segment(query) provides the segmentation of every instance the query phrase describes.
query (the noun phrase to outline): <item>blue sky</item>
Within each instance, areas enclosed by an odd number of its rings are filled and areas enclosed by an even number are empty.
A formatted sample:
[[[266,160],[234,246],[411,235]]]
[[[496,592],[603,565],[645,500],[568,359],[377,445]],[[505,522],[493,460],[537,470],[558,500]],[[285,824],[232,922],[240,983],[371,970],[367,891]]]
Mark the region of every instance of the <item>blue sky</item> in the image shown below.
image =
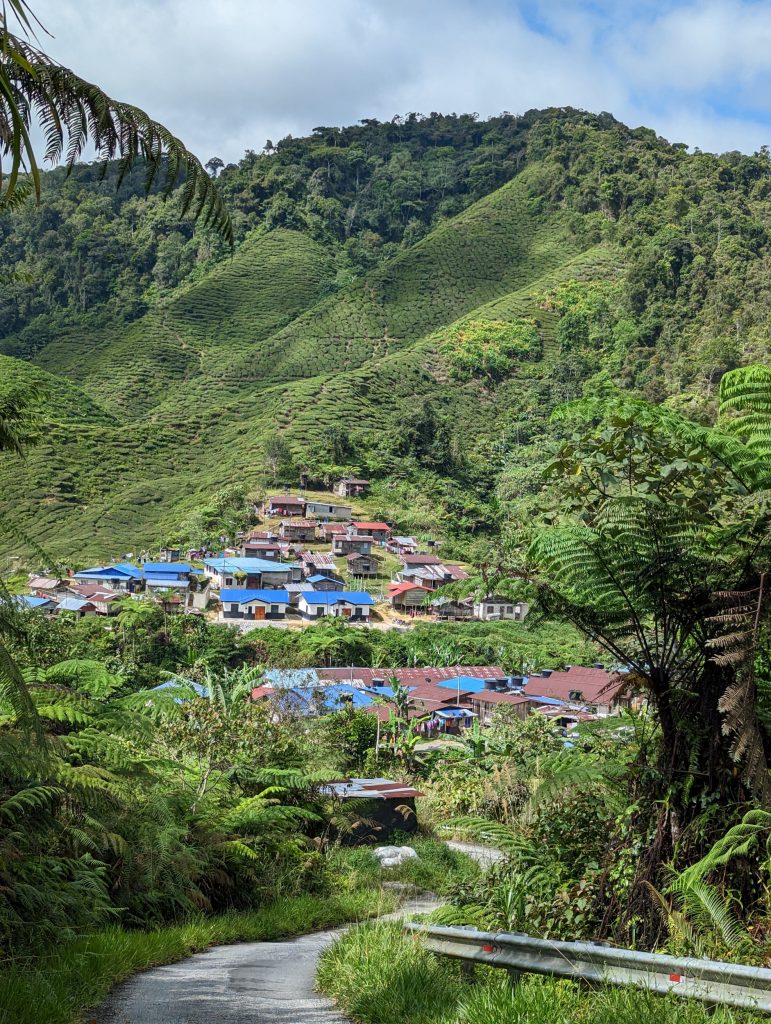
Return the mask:
[[[477,111],[481,116],[542,106],[569,105],[595,111],[606,110],[633,126],[644,124],[673,141],[708,150],[738,149],[749,152],[771,142],[771,0],[716,0],[619,2],[558,0],[170,0],[36,0],[35,9],[54,38],[43,40],[49,53],[120,98],[136,103],[171,127],[202,158],[238,159],[246,148],[260,149],[267,138],[304,134],[317,125],[351,123],[365,117],[387,118],[411,111]]]

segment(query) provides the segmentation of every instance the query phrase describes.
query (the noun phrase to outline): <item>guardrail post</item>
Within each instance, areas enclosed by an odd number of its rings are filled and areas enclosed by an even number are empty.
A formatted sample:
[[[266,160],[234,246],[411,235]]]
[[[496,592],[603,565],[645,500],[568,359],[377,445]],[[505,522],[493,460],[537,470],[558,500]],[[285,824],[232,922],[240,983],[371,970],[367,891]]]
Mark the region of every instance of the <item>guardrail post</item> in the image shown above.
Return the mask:
[[[477,982],[476,967],[475,962],[463,960],[460,965],[461,967],[461,975],[464,981],[469,984],[474,984]]]
[[[516,987],[519,983],[522,976],[522,972],[514,968],[506,968],[506,972],[510,983],[512,987]]]

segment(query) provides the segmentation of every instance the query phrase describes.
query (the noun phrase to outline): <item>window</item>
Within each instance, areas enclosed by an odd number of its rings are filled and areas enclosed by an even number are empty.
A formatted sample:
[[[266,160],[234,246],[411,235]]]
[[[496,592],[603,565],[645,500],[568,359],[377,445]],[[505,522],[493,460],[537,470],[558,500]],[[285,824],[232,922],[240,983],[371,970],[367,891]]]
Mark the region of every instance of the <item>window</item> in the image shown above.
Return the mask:
[[[271,605],[270,608],[270,614],[278,614],[279,612],[279,606],[277,605]]]
[[[513,606],[508,605],[505,610],[507,614],[512,614],[513,612]]]
[[[322,608],[318,608],[316,611],[316,615],[317,617],[321,617],[324,613],[324,611],[323,606]]]
[[[569,690],[569,699],[578,701],[582,700],[582,691],[576,690]]]
[[[230,605],[230,612],[233,613],[237,613],[239,607],[237,603],[233,603],[231,604]]]
[[[495,609],[493,605],[488,605],[486,608],[486,613],[489,614],[493,614],[495,610]]]
[[[225,580],[225,584],[229,586],[233,586],[233,578],[231,577],[226,577]]]

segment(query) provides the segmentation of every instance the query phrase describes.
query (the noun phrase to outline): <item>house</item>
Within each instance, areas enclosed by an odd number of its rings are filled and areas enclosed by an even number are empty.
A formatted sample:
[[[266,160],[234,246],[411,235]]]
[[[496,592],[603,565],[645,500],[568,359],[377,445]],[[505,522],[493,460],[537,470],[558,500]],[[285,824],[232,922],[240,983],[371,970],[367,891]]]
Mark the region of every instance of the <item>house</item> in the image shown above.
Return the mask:
[[[322,574],[314,574],[306,579],[305,583],[310,584],[313,590],[318,592],[331,591],[340,591],[341,580]]]
[[[368,535],[360,535],[348,533],[333,536],[332,541],[332,555],[339,556],[347,555],[353,552],[366,555],[370,555],[373,542],[373,538]]]
[[[155,593],[166,591],[180,591],[190,589],[190,574],[193,568],[187,563],[166,563],[162,562],[156,563],[147,562],[142,565],[145,580],[146,590]]]
[[[493,690],[485,690],[472,696],[470,703],[471,709],[477,714],[481,726],[489,725],[496,709],[502,705],[514,708],[514,712],[518,718],[526,718],[532,706],[531,702],[525,697],[520,694],[509,692],[500,692]]]
[[[320,552],[302,551],[299,556],[303,566],[303,572],[309,575],[320,573],[333,578],[340,578],[336,564],[330,554]]]
[[[305,619],[315,619],[325,616],[342,617],[352,620],[368,620],[370,613],[370,608],[376,603],[371,595],[365,592],[341,591],[306,591],[301,594],[298,604],[299,611]]]
[[[275,541],[253,540],[249,539],[243,541],[240,550],[241,557],[255,557],[266,560],[275,561],[280,561],[285,553],[288,549],[287,545],[283,545]]]
[[[608,671],[603,668],[574,666],[564,671],[543,670],[539,675],[531,675],[522,689],[522,695],[534,702],[543,697],[550,701],[559,701],[566,704],[579,705],[603,718],[630,703],[625,673]]]
[[[385,522],[371,521],[355,521],[351,524],[357,534],[369,535],[372,536],[375,542],[385,544],[391,536],[391,528]]]
[[[301,565],[294,563],[281,563],[257,558],[239,557],[221,557],[204,560],[205,574],[218,588],[279,589],[290,582],[299,582],[302,577]]]
[[[245,620],[258,621],[284,618],[290,602],[289,593],[285,590],[235,588],[221,590],[219,597],[221,608],[221,621],[236,620]]]
[[[473,606],[473,617],[485,621],[493,621],[502,620],[523,621],[529,612],[529,605],[524,602],[515,602],[508,598],[495,595],[489,595],[483,599],[476,601]]]
[[[316,533],[317,521],[309,519],[295,519],[297,520],[283,519],[280,525],[279,532],[280,538],[285,541],[290,541],[313,542],[316,538]]]
[[[355,806],[355,820],[342,831],[341,840],[344,844],[377,843],[387,842],[395,832],[415,833],[418,826],[415,799],[424,794],[408,785],[383,778],[348,778],[341,781],[328,783],[321,787],[321,792],[339,801],[343,810],[347,801],[353,801]]]
[[[97,615],[110,615],[117,614],[120,609],[120,594],[107,588],[90,584],[80,584],[71,586],[67,596],[85,600],[94,606]]]
[[[165,546],[160,548],[159,556],[162,562],[178,562],[181,557],[181,548]]]
[[[415,538],[406,536],[394,536],[387,543],[387,549],[393,553],[401,556],[401,555],[418,552],[418,544]]]
[[[439,595],[430,602],[431,607],[438,620],[449,621],[458,620],[465,621],[471,619],[473,615],[473,599],[469,598],[456,600],[445,596]]]
[[[356,552],[352,552],[346,556],[347,568],[350,575],[358,577],[366,577],[377,576],[379,569],[379,562],[373,556]]]
[[[92,583],[106,586],[113,590],[128,593],[137,593],[142,589],[143,581],[143,571],[130,563],[119,563],[117,564],[87,569],[74,573],[74,579],[80,583]]]
[[[368,491],[370,483],[369,480],[349,478],[343,478],[335,484],[335,493],[340,496],[347,497],[358,497],[364,495]]]
[[[307,500],[305,506],[305,514],[309,517],[313,516],[321,520],[327,520],[350,521],[352,514],[352,506],[312,500]]]
[[[278,536],[273,530],[253,530],[244,537],[244,542],[274,542],[278,540]]]
[[[338,522],[329,522],[327,523],[320,523],[317,529],[319,539],[326,541],[331,541],[334,536],[347,533],[348,528],[344,523]]]
[[[436,554],[430,553],[421,553],[406,551],[401,554],[402,570],[417,566],[435,566],[441,564],[441,560]],[[413,540],[412,538],[396,538],[394,539]]]
[[[427,609],[423,607],[424,603],[431,591],[426,587],[406,582],[390,585],[386,594],[393,609],[401,611],[426,613]]]
[[[320,667],[313,670],[316,679],[337,682],[348,681],[364,687],[385,687],[392,677],[396,678],[400,685],[416,690],[422,687],[436,688],[440,682],[446,683],[450,677],[479,681],[489,681],[497,686],[506,684],[508,680],[506,672],[498,665],[438,667],[382,667],[374,668],[353,666],[341,667]],[[286,673],[296,670],[275,669],[266,671],[266,676],[275,673],[273,679],[283,678]],[[447,688],[442,688],[438,691],[441,697],[447,694]]]
[[[52,615],[57,609],[57,603],[49,597],[33,595],[19,595],[13,598],[15,603],[20,610],[32,611],[39,612],[47,616]]]
[[[373,704],[374,698],[368,693],[349,684],[314,684],[312,677],[314,670],[307,670],[308,679],[292,685],[283,685],[273,686],[268,684],[253,688],[251,693],[252,701],[269,700],[278,713],[289,711],[293,714],[316,716],[332,713],[346,707],[367,708]]]
[[[283,518],[296,516],[301,517],[305,515],[306,502],[303,498],[295,497],[288,495],[276,495],[268,498],[265,503],[264,508],[265,514],[272,517],[279,517]]]
[[[97,610],[95,605],[92,601],[74,595],[70,595],[61,600],[55,610],[58,614],[65,613],[79,619],[88,615],[97,615]]]
[[[67,580],[63,580],[57,577],[52,577],[36,574],[30,574],[28,578],[27,587],[35,595],[52,599],[66,595],[69,584]]]
[[[407,564],[397,575],[398,581],[412,583],[433,590],[445,584],[451,583],[468,577],[465,571],[456,566],[448,566],[439,562],[435,564]]]

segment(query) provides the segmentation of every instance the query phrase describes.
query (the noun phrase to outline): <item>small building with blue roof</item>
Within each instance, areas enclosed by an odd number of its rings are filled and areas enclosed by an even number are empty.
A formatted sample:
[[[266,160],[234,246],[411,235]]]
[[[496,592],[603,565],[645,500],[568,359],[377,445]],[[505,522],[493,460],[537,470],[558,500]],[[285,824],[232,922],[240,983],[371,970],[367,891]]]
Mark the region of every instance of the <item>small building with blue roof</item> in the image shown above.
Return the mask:
[[[130,563],[116,563],[118,564],[89,568],[75,573],[74,578],[81,583],[95,583],[106,586],[114,590],[129,593],[139,592],[142,588],[144,576],[143,571]]]
[[[376,604],[373,598],[368,592],[342,591],[314,591],[301,592],[298,603],[298,608],[304,619],[312,620],[325,616],[342,617],[353,621],[365,621],[369,619],[370,609]]]
[[[229,588],[220,590],[221,616],[222,621],[235,620],[272,620],[285,618],[290,601],[290,596],[286,590],[272,589]]]
[[[19,609],[31,611],[34,610],[49,615],[55,611],[57,606],[55,602],[49,598],[35,595],[16,595],[13,600]]]
[[[214,586],[224,589],[243,588],[248,589],[258,589],[281,588],[292,582],[299,582],[302,578],[301,565],[294,563],[281,563],[265,559],[249,557],[233,557],[222,556],[204,560],[205,573],[212,581]]]

